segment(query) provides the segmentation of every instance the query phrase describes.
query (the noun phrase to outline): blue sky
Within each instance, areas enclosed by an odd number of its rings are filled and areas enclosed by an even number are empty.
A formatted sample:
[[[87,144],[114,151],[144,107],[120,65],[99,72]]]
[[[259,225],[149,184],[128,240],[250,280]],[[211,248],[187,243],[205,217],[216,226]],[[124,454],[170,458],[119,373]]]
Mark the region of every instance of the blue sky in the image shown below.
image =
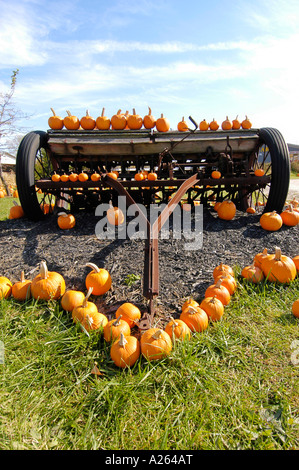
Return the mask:
[[[299,44],[299,0],[237,0],[233,2],[192,0],[185,2],[174,0],[161,0],[153,2],[148,0],[84,0],[50,0],[0,0],[0,91],[5,91],[9,85],[12,70],[19,69],[15,98],[16,106],[31,117],[19,123],[28,132],[32,130],[47,130],[51,107],[64,118],[67,109],[81,118],[88,109],[96,119],[104,106],[109,117],[119,109],[132,111],[133,107],[142,116],[146,114],[149,105],[157,118],[162,112],[169,120],[174,130],[183,115],[186,119],[190,114],[196,121],[217,119],[221,123],[227,115],[232,120],[238,115],[242,120],[247,114],[255,127],[276,127],[282,132],[287,142],[299,144],[298,110],[299,100],[298,82],[299,70],[298,56]]]

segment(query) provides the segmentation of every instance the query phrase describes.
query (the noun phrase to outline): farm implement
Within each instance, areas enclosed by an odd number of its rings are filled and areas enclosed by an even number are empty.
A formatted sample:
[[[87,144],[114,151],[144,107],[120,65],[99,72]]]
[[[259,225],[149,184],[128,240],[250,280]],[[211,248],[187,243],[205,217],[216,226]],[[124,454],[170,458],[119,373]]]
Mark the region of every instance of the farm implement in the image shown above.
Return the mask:
[[[232,200],[240,211],[246,211],[250,206],[259,212],[282,211],[287,197],[290,177],[290,163],[288,149],[283,137],[278,130],[271,128],[206,131],[200,131],[194,120],[190,117],[193,127],[185,132],[175,131],[159,132],[152,129],[128,130],[54,130],[29,132],[21,141],[18,151],[16,165],[16,179],[20,202],[27,217],[38,221],[47,212],[58,212],[67,206],[70,212],[93,210],[99,203],[111,203],[115,206],[120,195],[125,197],[127,205],[142,204],[149,210],[151,204],[163,205],[162,211],[152,226],[145,215],[147,231],[145,243],[143,294],[149,304],[148,311],[138,324],[139,328],[147,329],[151,323],[155,309],[154,302],[159,293],[158,234],[178,204],[187,203],[191,208],[197,204],[210,205],[212,201]],[[52,175],[79,174],[83,172],[88,175],[86,181],[52,181]],[[146,179],[136,180],[135,175],[144,171],[157,175],[155,180]],[[93,181],[91,177],[95,173],[100,175],[99,181]],[[111,174],[117,172],[117,179]]]

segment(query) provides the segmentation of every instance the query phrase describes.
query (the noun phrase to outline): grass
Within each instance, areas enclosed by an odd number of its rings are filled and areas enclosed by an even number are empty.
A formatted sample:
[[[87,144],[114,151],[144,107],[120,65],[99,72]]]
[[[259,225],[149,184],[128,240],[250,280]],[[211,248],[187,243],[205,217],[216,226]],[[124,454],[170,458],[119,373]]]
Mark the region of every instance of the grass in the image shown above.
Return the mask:
[[[12,298],[0,301],[0,338],[4,344],[5,360],[0,366],[1,379],[0,396],[0,449],[47,449],[72,450],[76,449],[135,450],[230,450],[241,449],[264,450],[298,449],[298,359],[299,351],[298,320],[291,313],[292,302],[299,297],[299,277],[288,286],[263,283],[257,287],[240,282],[238,288],[221,321],[212,324],[202,333],[193,334],[190,341],[176,343],[170,356],[166,359],[150,363],[141,357],[131,369],[123,370],[115,367],[109,356],[110,347],[105,342],[101,333],[95,332],[87,336],[60,307],[59,302],[39,302],[32,300],[20,304]],[[97,377],[90,373],[96,361],[102,375]]]

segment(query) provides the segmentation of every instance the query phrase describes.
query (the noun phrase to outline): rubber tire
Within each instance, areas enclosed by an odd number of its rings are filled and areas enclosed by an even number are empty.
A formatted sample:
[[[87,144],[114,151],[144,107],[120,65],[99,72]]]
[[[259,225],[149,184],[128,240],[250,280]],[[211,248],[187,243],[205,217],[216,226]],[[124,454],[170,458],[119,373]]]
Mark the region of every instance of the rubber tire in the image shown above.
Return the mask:
[[[18,149],[16,160],[16,180],[19,198],[26,217],[34,221],[42,219],[44,215],[39,203],[35,187],[35,178],[34,174],[36,154],[42,148],[46,148],[47,144],[47,133],[43,131],[32,131],[23,137]]]
[[[260,140],[262,145],[264,144],[268,146],[271,157],[272,167],[272,173],[271,184],[267,203],[263,212],[277,211],[279,214],[283,209],[288,194],[291,168],[288,148],[282,134],[277,129],[271,128],[261,128],[259,131]]]

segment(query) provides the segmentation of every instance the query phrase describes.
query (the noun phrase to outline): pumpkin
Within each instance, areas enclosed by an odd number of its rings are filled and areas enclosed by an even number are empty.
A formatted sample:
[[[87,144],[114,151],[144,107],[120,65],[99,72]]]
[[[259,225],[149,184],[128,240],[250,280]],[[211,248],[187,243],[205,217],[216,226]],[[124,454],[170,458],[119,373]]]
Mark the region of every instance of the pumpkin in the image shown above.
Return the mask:
[[[60,180],[63,182],[65,182],[69,181],[69,175],[65,174],[63,174],[60,176]]]
[[[216,266],[213,271],[213,277],[215,281],[219,276],[221,276],[227,274],[234,276],[234,272],[232,267],[226,264],[222,263],[219,264],[221,265]]]
[[[250,129],[252,126],[252,124],[246,115],[245,118],[242,122],[241,125],[243,129]]]
[[[16,282],[12,285],[12,288],[11,293],[14,298],[21,301],[26,300],[31,297],[31,280],[26,280],[25,278],[24,271],[22,271],[21,274],[20,280]]]
[[[183,321],[179,319],[175,319],[171,318],[171,319],[166,325],[164,329],[165,332],[169,334],[169,335],[173,342],[176,339],[189,339],[191,335],[190,329],[187,324]]]
[[[88,315],[92,316],[92,315],[97,313],[98,309],[95,303],[90,301],[89,298],[92,293],[93,289],[89,288],[87,293],[84,297],[81,303],[80,303],[73,308],[72,313],[72,318],[74,322],[78,322],[82,324],[83,321],[86,315]]]
[[[88,174],[86,172],[82,171],[80,174],[79,172],[78,179],[80,182],[84,182],[88,180],[89,178]]]
[[[284,225],[289,226],[294,226],[298,225],[299,221],[299,212],[298,212],[294,210],[292,204],[291,204],[287,206],[280,215],[282,219]]]
[[[214,119],[210,122],[209,126],[210,130],[214,130],[214,131],[218,130],[219,126],[218,122],[213,118]]]
[[[236,117],[232,122],[232,129],[236,130],[240,129],[241,126],[241,122],[238,120],[238,116],[236,116]]]
[[[237,288],[237,283],[234,277],[234,276],[231,275],[226,273],[226,274],[216,277],[215,282],[216,282],[219,280],[221,280],[221,285],[222,285],[227,288],[228,292],[229,290],[230,295],[233,295],[235,292]]]
[[[168,333],[161,329],[153,327],[147,330],[142,334],[140,342],[141,350],[142,355],[149,361],[161,359],[169,355],[172,350],[172,342],[170,337]]]
[[[264,280],[264,276],[263,272],[261,268],[252,263],[253,264],[244,267],[241,272],[241,276],[248,281],[253,283],[255,284],[260,282]]]
[[[112,116],[111,121],[111,125],[112,129],[117,130],[124,130],[127,124],[127,119],[125,115],[123,114],[121,114],[121,110],[120,108],[116,114]]]
[[[85,267],[89,267],[93,270],[86,276],[85,283],[87,289],[93,288],[93,295],[99,296],[104,294],[110,290],[112,283],[111,277],[109,273],[106,269],[99,267],[93,263],[87,263]]]
[[[269,255],[266,247],[263,251],[264,252],[257,253],[254,257],[253,264],[261,269],[262,262],[265,257],[269,256]]]
[[[119,315],[119,317],[115,319],[110,320],[105,326],[103,331],[104,335],[104,338],[107,342],[114,341],[120,337],[121,333],[125,336],[130,336],[131,332],[131,331],[130,327],[126,321],[122,319],[122,315]]]
[[[88,313],[85,315],[80,323],[87,331],[94,330],[99,330],[100,328],[104,328],[105,326],[108,322],[108,318],[102,313],[97,310],[98,311],[93,311]]]
[[[177,127],[178,131],[183,132],[189,131],[188,130],[188,126],[185,120],[184,121],[184,117],[183,116],[180,122],[178,122]]]
[[[223,285],[222,286],[222,282],[219,278],[217,282],[216,280],[215,283],[211,285],[206,289],[205,293],[205,297],[214,297],[214,296],[220,300],[223,304],[225,306],[229,304],[231,299],[231,296],[227,288]]]
[[[3,189],[0,189],[0,198],[4,198],[5,197],[5,193]]]
[[[62,117],[56,115],[55,110],[54,112],[53,108],[50,108],[53,114],[53,116],[50,116],[48,120],[48,124],[51,129],[56,130],[61,130],[64,126],[64,121]]]
[[[60,229],[67,230],[67,229],[71,229],[75,226],[76,222],[75,216],[69,213],[68,214],[64,212],[59,212],[58,214],[57,223]]]
[[[299,299],[298,299],[294,301],[292,305],[292,312],[295,317],[299,318]]]
[[[34,299],[48,300],[52,299],[57,300],[64,294],[65,290],[65,281],[63,277],[60,273],[53,271],[48,271],[47,265],[45,261],[41,261],[40,266],[40,270],[39,274],[34,277],[31,284],[31,294]]]
[[[100,180],[101,179],[101,175],[99,173],[95,172],[90,176],[92,177],[90,177],[92,181],[96,182]]]
[[[105,116],[105,109],[103,106],[101,116],[97,117],[96,122],[96,127],[100,130],[107,130],[110,128],[111,122],[109,117]]]
[[[13,190],[13,194],[12,194],[14,198],[18,198],[19,196],[18,191],[19,190],[15,189]]]
[[[116,172],[112,171],[114,172],[109,172],[108,171],[107,176],[115,180],[117,180],[118,176]]]
[[[297,272],[295,264],[291,258],[285,255],[282,255],[280,247],[275,247],[275,254],[270,255],[263,259],[262,264],[262,269],[265,277],[271,282],[277,282],[281,283],[286,284],[295,279]]]
[[[4,276],[0,276],[0,299],[4,298],[8,298],[11,294],[12,290],[12,283],[8,278]]]
[[[124,220],[124,215],[121,209],[117,207],[112,207],[112,206],[108,209],[107,214],[107,219],[110,224],[116,226],[123,224]]]
[[[153,181],[157,180],[158,176],[157,173],[156,173],[152,171],[153,172],[149,172],[147,176],[147,178],[149,181]]]
[[[262,177],[260,176],[264,176],[265,172],[262,168],[257,168],[254,172],[255,176]]]
[[[163,112],[160,117],[160,118],[157,119],[156,124],[156,129],[160,132],[165,132],[169,131],[170,127],[170,125],[168,119],[164,117]]]
[[[196,332],[201,332],[205,330],[208,326],[208,318],[206,312],[199,306],[193,306],[189,305],[188,307],[183,310],[182,311],[180,315],[180,320],[184,321],[190,329],[191,331]]]
[[[85,298],[85,294],[83,292],[71,289],[65,292],[62,297],[60,302],[63,309],[64,310],[68,312],[72,312],[75,307],[80,306],[82,305]]]
[[[21,205],[18,205],[16,201],[13,201],[13,205],[10,209],[9,214],[9,219],[18,219],[24,217],[25,214],[24,213],[23,209]]]
[[[296,267],[298,273],[299,271],[299,255],[296,256],[292,258],[292,259]]]
[[[182,311],[188,307],[191,306],[195,307],[199,307],[199,303],[192,298],[191,297],[187,299],[183,304],[181,309]]]
[[[217,179],[221,178],[221,172],[217,170],[213,170],[215,171],[212,171],[211,176],[213,179]]]
[[[139,130],[142,126],[143,125],[143,121],[142,117],[138,114],[136,113],[135,108],[133,108],[133,112],[132,114],[128,116],[127,121],[128,128],[132,130]]]
[[[275,231],[279,230],[282,226],[283,225],[283,221],[281,217],[276,211],[271,211],[273,212],[265,212],[260,218],[260,224],[263,229],[269,231]]]
[[[134,175],[134,179],[137,181],[141,181],[145,179],[144,174],[141,172],[139,172]]]
[[[226,118],[222,123],[221,126],[223,130],[231,130],[232,128],[232,124],[227,115]]]
[[[209,128],[209,123],[204,119],[200,122],[199,126],[199,130],[202,131],[207,131]]]
[[[69,176],[69,180],[72,182],[76,182],[78,179],[78,174],[74,172],[72,172]]]
[[[250,214],[254,214],[256,213],[256,209],[255,208],[251,206],[252,207],[248,207],[246,210],[246,212]]]
[[[134,336],[125,336],[121,332],[120,338],[115,341],[112,345],[110,351],[110,356],[116,366],[123,368],[130,367],[134,365],[140,356],[140,343],[138,339]]]
[[[214,206],[214,210],[217,212],[219,207],[221,203],[222,202],[219,201],[215,202]]]
[[[148,109],[148,114],[144,116],[143,120],[143,124],[146,129],[150,129],[154,128],[156,124],[156,120],[152,114],[151,108],[149,106]]]
[[[89,110],[86,110],[86,115],[81,118],[80,123],[81,127],[85,130],[92,130],[95,128],[96,124],[96,120],[89,114]]]
[[[54,207],[55,207],[55,203],[51,203],[51,204],[43,202],[43,203],[40,204],[41,209],[44,214],[47,215],[45,214],[53,213]]]
[[[217,210],[218,217],[223,220],[232,220],[234,217],[236,213],[236,207],[234,203],[230,200],[224,200],[219,206]]]
[[[80,125],[80,121],[77,116],[71,114],[71,113],[68,109],[67,111],[67,115],[64,119],[64,126],[69,130],[75,130],[79,129]]]
[[[51,177],[51,180],[54,182],[59,182],[60,180],[60,175],[55,172],[54,173]]]
[[[201,307],[206,313],[208,317],[211,321],[217,321],[221,319],[224,313],[224,306],[222,302],[215,296],[211,297],[207,297],[203,299],[200,305],[200,309]]]
[[[123,320],[127,322],[129,324],[130,328],[134,327],[141,317],[141,312],[139,308],[133,304],[129,302],[126,302],[117,308],[115,315],[117,319],[120,315],[121,316]]]

